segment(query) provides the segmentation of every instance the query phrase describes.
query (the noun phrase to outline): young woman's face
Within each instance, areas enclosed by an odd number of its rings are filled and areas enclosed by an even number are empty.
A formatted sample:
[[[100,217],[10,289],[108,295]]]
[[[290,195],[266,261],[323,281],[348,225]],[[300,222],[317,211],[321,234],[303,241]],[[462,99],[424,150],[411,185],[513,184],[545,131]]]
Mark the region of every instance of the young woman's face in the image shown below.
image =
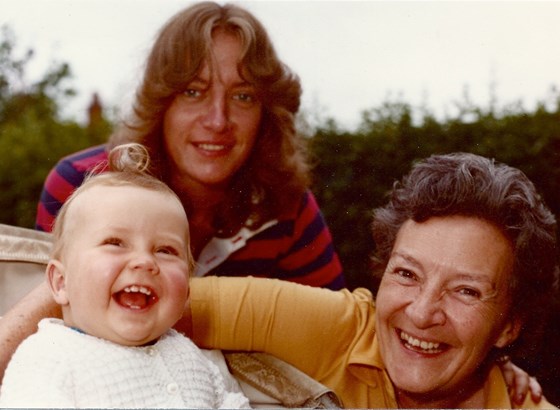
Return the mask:
[[[432,218],[419,224],[409,219],[400,229],[376,298],[377,332],[382,356],[390,377],[397,390],[406,394],[420,394],[426,398],[457,394],[461,386],[465,386],[493,346],[502,347],[510,343],[517,336],[517,329],[508,317],[509,306],[508,285],[512,274],[513,252],[509,240],[493,225],[478,218],[458,216]]]
[[[141,345],[156,339],[168,329],[182,316],[188,296],[187,222],[184,210],[178,200],[168,194],[135,187],[120,186],[116,187],[95,186],[76,197],[69,210],[65,224],[68,234],[60,261],[46,269],[55,269],[48,275],[57,277],[56,272],[61,272],[65,279],[55,279],[52,287],[60,289],[55,294],[56,301],[63,305],[66,325],[77,327],[89,334],[125,345]]]
[[[213,36],[213,59],[211,64],[205,63],[199,73],[184,92],[176,97],[165,114],[163,126],[165,148],[170,162],[169,166],[172,184],[175,190],[195,187],[224,186],[247,159],[254,145],[259,130],[262,113],[262,107],[256,96],[254,87],[240,76],[238,64],[241,56],[241,45],[239,40],[231,34],[218,31]]]

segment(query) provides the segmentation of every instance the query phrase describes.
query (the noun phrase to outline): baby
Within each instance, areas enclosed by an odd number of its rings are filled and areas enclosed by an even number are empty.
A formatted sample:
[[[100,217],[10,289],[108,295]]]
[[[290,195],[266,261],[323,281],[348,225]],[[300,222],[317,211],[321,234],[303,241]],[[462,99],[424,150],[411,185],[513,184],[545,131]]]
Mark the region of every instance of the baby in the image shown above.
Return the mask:
[[[63,206],[55,222],[52,256],[46,269],[46,277],[54,298],[62,308],[63,319],[44,319],[39,324],[39,330],[20,345],[7,368],[0,393],[0,407],[184,408],[249,408],[249,401],[240,391],[228,386],[218,368],[189,339],[170,328],[182,317],[189,293],[189,276],[194,264],[189,245],[189,228],[184,208],[175,193],[163,183],[145,172],[149,161],[146,149],[136,143],[114,148],[109,157],[109,171],[90,177]]]

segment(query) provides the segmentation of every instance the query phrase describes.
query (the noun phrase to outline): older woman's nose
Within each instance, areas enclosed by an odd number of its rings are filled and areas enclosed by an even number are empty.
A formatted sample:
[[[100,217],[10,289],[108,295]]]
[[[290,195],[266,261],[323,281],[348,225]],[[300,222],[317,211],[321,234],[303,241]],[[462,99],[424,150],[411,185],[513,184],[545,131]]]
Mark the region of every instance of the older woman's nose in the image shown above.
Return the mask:
[[[446,315],[443,303],[443,294],[435,289],[421,289],[416,296],[406,308],[405,311],[411,321],[417,328],[422,329],[445,324],[446,319]]]

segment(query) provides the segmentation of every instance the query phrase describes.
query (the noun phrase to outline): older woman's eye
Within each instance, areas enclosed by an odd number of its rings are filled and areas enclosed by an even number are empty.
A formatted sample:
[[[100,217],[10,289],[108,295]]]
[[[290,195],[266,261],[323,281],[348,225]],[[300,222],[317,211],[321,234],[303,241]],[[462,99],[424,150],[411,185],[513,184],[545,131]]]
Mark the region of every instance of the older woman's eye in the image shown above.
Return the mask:
[[[479,299],[481,296],[481,292],[475,289],[471,288],[462,288],[457,291],[460,295],[470,299],[470,298],[475,299]]]
[[[412,271],[405,269],[397,269],[396,271],[395,269],[395,274],[402,278],[406,280],[414,280],[418,277]]]

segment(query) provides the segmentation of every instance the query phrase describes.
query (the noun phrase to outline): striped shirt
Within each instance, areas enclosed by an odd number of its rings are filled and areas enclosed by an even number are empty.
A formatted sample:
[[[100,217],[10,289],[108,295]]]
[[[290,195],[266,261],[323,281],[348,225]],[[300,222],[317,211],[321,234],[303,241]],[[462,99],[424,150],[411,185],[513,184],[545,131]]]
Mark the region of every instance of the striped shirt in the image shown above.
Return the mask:
[[[344,287],[345,283],[339,258],[334,248],[331,235],[313,194],[307,190],[300,202],[273,221],[269,221],[255,232],[245,228],[231,238],[213,238],[199,255],[197,275],[242,276],[256,276],[282,279],[312,286],[340,289]],[[97,165],[107,161],[107,153],[105,144],[84,150],[61,159],[48,175],[43,188],[37,212],[36,229],[50,232],[55,218],[60,208],[76,187],[82,183],[88,171]]]

